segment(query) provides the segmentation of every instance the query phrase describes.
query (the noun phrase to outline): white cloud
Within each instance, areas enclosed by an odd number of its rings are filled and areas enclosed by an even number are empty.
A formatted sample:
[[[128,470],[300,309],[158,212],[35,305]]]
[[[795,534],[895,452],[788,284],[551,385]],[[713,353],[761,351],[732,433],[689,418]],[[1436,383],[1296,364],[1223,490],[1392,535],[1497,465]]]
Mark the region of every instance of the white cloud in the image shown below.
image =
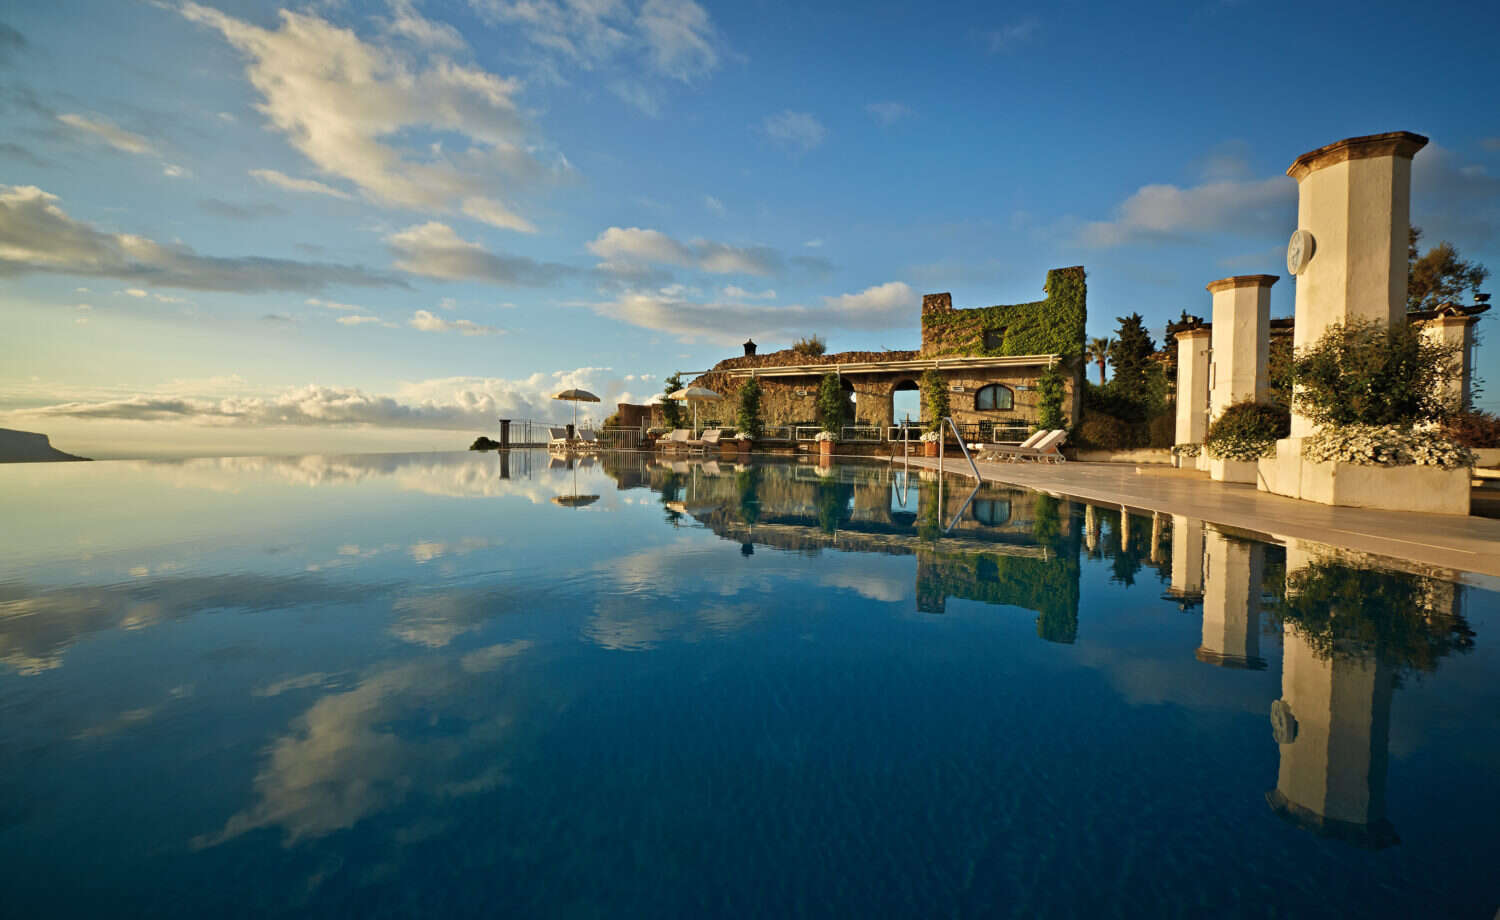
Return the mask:
[[[770,275],[782,270],[782,259],[775,250],[761,246],[741,247],[704,239],[697,239],[683,243],[655,229],[610,227],[587,245],[590,252],[606,261],[599,265],[601,270],[628,274],[632,265],[663,264],[694,268],[715,274],[735,274]]]
[[[761,299],[774,300],[777,295],[775,289],[768,289],[758,292],[753,292],[734,285],[724,287],[722,292],[725,298],[748,300]]]
[[[57,197],[33,186],[0,186],[0,278],[40,272],[116,278],[164,287],[229,291],[316,290],[332,283],[372,286],[401,284],[396,278],[355,266],[309,263],[267,257],[226,257],[202,255],[184,245],[165,245],[137,235],[103,231],[67,215],[57,203]]]
[[[719,65],[719,37],[707,12],[692,0],[646,0],[638,6],[619,0],[469,0],[472,7],[490,21],[518,26],[524,36],[550,60],[589,71],[617,66],[622,73],[644,73],[688,83],[710,75]]]
[[[819,238],[809,240],[804,243],[804,246],[808,248],[822,248],[825,244],[825,240]]]
[[[92,118],[73,113],[57,115],[57,120],[75,129],[89,134],[120,151],[137,155],[147,155],[154,154],[155,150],[149,141],[142,136],[122,129],[105,119],[96,117]]]
[[[797,153],[806,153],[820,146],[825,139],[827,132],[821,122],[810,113],[787,110],[765,117],[761,128],[770,139]]]
[[[1040,28],[1040,21],[1034,17],[1028,17],[982,34],[991,53],[996,54],[1009,51],[1033,38]]]
[[[1452,241],[1463,253],[1488,244],[1500,235],[1500,177],[1490,175],[1483,165],[1463,162],[1456,153],[1435,143],[1431,143],[1414,158],[1412,173],[1412,221],[1423,229],[1423,246],[1432,246],[1443,240]]]
[[[709,211],[719,216],[724,216],[727,212],[727,210],[722,202],[717,198],[711,195],[706,195],[704,200],[705,206]]]
[[[137,298],[144,298],[148,296],[148,292],[142,289],[136,288],[130,288],[120,292],[129,296]]]
[[[126,396],[82,399],[10,412],[8,419],[39,425],[47,419],[116,420],[241,427],[291,426],[304,427],[368,427],[446,430],[490,430],[496,417],[543,419],[559,418],[563,414],[551,394],[564,387],[579,386],[602,396],[602,404],[580,404],[578,417],[599,419],[613,410],[613,402],[635,400],[624,379],[607,368],[581,367],[511,379],[479,377],[442,378],[402,384],[390,395],[371,394],[354,387],[311,385],[256,396],[246,391],[220,397],[199,395],[215,387],[188,380],[150,392]]]
[[[344,199],[351,198],[349,194],[333,187],[315,180],[296,178],[272,169],[254,169],[248,171],[251,176],[265,183],[291,191],[323,195]]]
[[[472,197],[464,200],[462,209],[465,214],[479,221],[498,227],[528,233],[535,233],[537,228],[532,224],[512,211],[501,202],[481,197]]]
[[[351,326],[370,324],[379,324],[383,322],[377,317],[369,315],[352,314],[337,317],[336,321],[342,325]]]
[[[461,238],[447,225],[437,222],[410,227],[387,237],[386,241],[395,257],[395,267],[411,273],[446,280],[476,280],[509,285],[546,286],[578,273],[576,269],[560,264],[539,262],[526,257],[491,253],[478,244]]]
[[[1212,181],[1186,188],[1167,184],[1154,184],[1141,187],[1117,207],[1114,219],[1087,223],[1082,229],[1081,242],[1087,246],[1106,247],[1179,238],[1186,233],[1231,232],[1247,236],[1273,235],[1296,223],[1296,183],[1284,176],[1259,180],[1237,181]]]
[[[458,332],[465,336],[505,335],[506,330],[496,327],[475,323],[467,319],[447,320],[428,311],[418,309],[408,322],[412,327],[424,332]]]
[[[767,342],[787,341],[804,334],[835,329],[879,330],[914,325],[920,298],[907,284],[897,281],[875,286],[856,293],[826,297],[816,306],[751,304],[735,300],[702,302],[686,298],[679,289],[627,292],[613,300],[591,305],[598,314],[644,328],[666,332],[685,342],[700,341],[729,346],[740,343],[747,335]]]
[[[416,11],[412,0],[390,0],[391,17],[386,30],[391,34],[408,39],[422,46],[455,51],[461,51],[467,47],[460,33],[450,25],[434,22],[423,17]]]
[[[166,163],[163,167],[163,174],[168,177],[179,178],[189,175],[188,171],[182,167],[175,164]]]
[[[325,300],[318,298],[307,298],[304,302],[306,305],[317,306],[327,309],[339,311],[354,312],[364,312],[366,308],[357,305]]]
[[[526,223],[490,198],[500,185],[539,181],[569,170],[561,157],[545,163],[516,102],[521,83],[428,51],[433,44],[450,47],[457,34],[419,18],[408,4],[397,3],[391,27],[404,37],[419,39],[414,50],[372,43],[317,16],[282,9],[278,28],[266,29],[188,1],[180,8],[186,18],[215,29],[247,58],[247,78],[263,99],[258,109],[316,168],[354,183],[369,199],[381,204],[424,211],[459,211],[513,229]],[[460,134],[463,148],[450,154],[442,145],[404,142],[402,138],[426,130]]]
[[[895,101],[886,101],[866,104],[865,110],[883,126],[890,126],[912,114],[912,110],[905,104]]]

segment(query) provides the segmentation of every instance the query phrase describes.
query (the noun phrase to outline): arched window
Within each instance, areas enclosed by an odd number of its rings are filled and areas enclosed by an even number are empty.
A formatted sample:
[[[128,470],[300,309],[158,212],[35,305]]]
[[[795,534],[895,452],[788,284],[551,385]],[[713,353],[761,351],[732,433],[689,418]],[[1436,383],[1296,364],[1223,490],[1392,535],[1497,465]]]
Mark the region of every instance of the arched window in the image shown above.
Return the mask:
[[[981,411],[1007,411],[1013,409],[1013,392],[1007,387],[996,383],[979,388],[975,397],[975,409]]]

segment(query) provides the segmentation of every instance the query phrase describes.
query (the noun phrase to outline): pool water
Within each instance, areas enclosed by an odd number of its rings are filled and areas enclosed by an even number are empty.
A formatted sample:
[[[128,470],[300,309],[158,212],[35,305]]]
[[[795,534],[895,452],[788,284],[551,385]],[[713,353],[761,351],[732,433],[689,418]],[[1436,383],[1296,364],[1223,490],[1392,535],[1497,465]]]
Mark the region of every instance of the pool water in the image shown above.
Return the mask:
[[[1493,844],[1500,794],[1500,596],[1463,572],[1419,571],[1309,543],[1282,545],[1187,518],[1134,513],[884,465],[658,460],[635,453],[581,459],[513,452],[11,465],[0,472],[0,851],[7,916],[1059,916],[1493,916],[1500,900]]]

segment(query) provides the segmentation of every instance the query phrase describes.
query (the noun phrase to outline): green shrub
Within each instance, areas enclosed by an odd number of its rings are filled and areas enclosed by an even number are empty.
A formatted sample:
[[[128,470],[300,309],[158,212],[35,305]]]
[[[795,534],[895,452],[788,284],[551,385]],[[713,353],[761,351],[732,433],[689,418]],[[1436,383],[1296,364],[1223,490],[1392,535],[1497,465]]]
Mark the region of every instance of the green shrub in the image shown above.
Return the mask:
[[[801,355],[817,357],[826,353],[826,342],[821,336],[814,334],[809,336],[797,339],[790,348],[793,352]]]
[[[1153,448],[1170,448],[1176,444],[1176,422],[1175,413],[1169,412],[1163,412],[1150,419],[1148,423],[1148,437],[1147,446]]]
[[[1062,429],[1068,425],[1063,408],[1065,391],[1064,376],[1060,365],[1054,363],[1038,379],[1037,387],[1039,396],[1039,411],[1038,428],[1048,430]]]
[[[684,382],[680,373],[674,373],[664,381],[662,412],[665,427],[670,431],[684,426],[682,404],[678,401],[664,398],[669,394],[683,388]]]
[[[738,433],[747,434],[756,439],[763,437],[764,425],[760,412],[762,389],[756,378],[751,377],[740,390],[736,419]]]
[[[1247,401],[1230,405],[1211,425],[1205,438],[1204,445],[1210,457],[1247,461],[1266,456],[1273,450],[1275,441],[1288,436],[1290,429],[1290,414],[1284,408]]]
[[[1403,321],[1391,326],[1363,319],[1331,326],[1318,341],[1295,356],[1291,373],[1297,389],[1294,399],[1297,410],[1319,425],[1346,425],[1397,426],[1444,419],[1459,408],[1450,404],[1446,394],[1457,371],[1457,349],[1427,339],[1419,329]]]
[[[824,431],[837,436],[847,421],[848,401],[842,388],[840,377],[835,373],[828,373],[822,378],[816,399],[818,420]]]
[[[1077,441],[1083,446],[1107,450],[1124,450],[1140,446],[1137,425],[1095,410],[1085,410],[1081,423],[1077,431]]]
[[[925,430],[929,432],[941,432],[942,419],[950,414],[950,409],[947,380],[934,369],[928,369],[919,380],[919,386],[925,411]]]
[[[1147,416],[1145,401],[1138,398],[1138,394],[1127,394],[1113,381],[1102,386],[1096,386],[1085,381],[1083,396],[1083,406],[1085,410],[1092,410],[1128,422],[1144,422]]]
[[[1445,421],[1442,428],[1443,435],[1449,439],[1469,448],[1500,448],[1500,418],[1490,413],[1478,410],[1454,414]]]

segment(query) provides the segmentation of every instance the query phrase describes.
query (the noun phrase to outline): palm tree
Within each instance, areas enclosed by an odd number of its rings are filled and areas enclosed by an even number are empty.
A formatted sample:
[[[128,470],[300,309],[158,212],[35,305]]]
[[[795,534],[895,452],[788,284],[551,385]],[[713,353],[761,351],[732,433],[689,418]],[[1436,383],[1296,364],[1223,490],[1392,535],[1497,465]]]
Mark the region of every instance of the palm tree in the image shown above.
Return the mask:
[[[1104,385],[1105,379],[1106,363],[1115,344],[1113,340],[1107,336],[1090,339],[1086,351],[1086,358],[1096,363],[1098,367],[1100,385]]]

